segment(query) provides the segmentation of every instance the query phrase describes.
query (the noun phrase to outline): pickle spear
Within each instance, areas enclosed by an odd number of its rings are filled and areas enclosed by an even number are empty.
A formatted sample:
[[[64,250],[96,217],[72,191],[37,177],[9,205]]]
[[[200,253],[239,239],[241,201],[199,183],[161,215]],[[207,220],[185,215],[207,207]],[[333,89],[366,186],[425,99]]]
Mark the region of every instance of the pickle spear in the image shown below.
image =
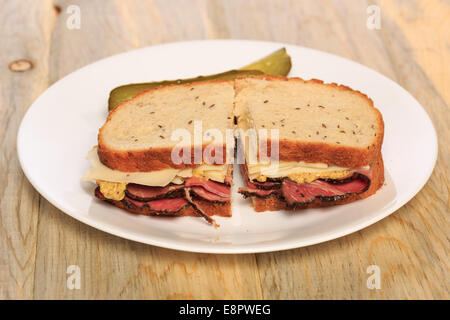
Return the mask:
[[[290,57],[287,53],[285,48],[282,48],[267,56],[238,70],[232,70],[217,74],[187,79],[171,80],[156,82],[129,84],[117,87],[110,92],[108,103],[108,107],[110,111],[116,107],[117,105],[134,97],[139,93],[143,91],[163,86],[167,86],[173,84],[182,84],[210,80],[233,80],[239,76],[268,74],[277,75],[287,75],[291,68],[291,61]]]
[[[291,68],[291,58],[287,53],[285,48],[281,48],[268,56],[259,60],[239,69],[240,70],[260,70],[265,74],[286,76],[289,72]]]
[[[237,76],[254,75],[260,75],[264,73],[258,70],[231,70],[229,71],[213,75],[194,77],[196,78],[173,80],[167,80],[159,82],[140,83],[134,84],[130,84],[117,87],[110,92],[109,101],[108,99],[109,110],[114,109],[117,105],[134,97],[142,91],[164,86],[175,84],[181,84],[197,82],[201,81],[214,80],[234,80]]]

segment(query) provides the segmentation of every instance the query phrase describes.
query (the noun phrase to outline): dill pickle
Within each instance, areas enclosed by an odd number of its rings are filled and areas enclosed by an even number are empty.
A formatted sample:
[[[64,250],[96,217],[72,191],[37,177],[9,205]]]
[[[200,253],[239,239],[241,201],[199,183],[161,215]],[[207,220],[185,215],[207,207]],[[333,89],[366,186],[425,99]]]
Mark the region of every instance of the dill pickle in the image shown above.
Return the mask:
[[[175,84],[183,84],[209,80],[233,80],[239,76],[268,74],[277,75],[287,75],[291,68],[291,61],[290,57],[287,53],[285,47],[276,51],[268,56],[246,66],[238,70],[232,70],[217,74],[205,76],[201,76],[189,79],[169,80],[158,82],[139,83],[135,84],[129,84],[117,87],[110,92],[108,103],[108,107],[110,111],[116,107],[117,105],[134,97],[142,91],[164,86]]]
[[[201,76],[189,79],[169,80],[158,82],[141,83],[124,85],[116,88],[111,91],[108,102],[109,110],[114,109],[117,105],[134,97],[142,91],[164,86],[175,84],[183,84],[211,80],[234,80],[237,76],[254,75],[260,75],[265,73],[258,70],[231,70],[226,72],[221,73],[207,76]]]
[[[266,57],[259,60],[239,69],[240,70],[257,70],[261,71],[265,74],[286,76],[290,72],[291,66],[291,58],[287,53],[285,48],[281,48]]]

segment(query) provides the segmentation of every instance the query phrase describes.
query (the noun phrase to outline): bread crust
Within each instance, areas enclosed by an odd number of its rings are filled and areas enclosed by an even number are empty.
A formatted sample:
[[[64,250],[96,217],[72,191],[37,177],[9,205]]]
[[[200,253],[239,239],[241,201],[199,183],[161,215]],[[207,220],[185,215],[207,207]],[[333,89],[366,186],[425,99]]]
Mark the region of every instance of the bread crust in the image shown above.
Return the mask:
[[[110,112],[105,123],[99,130],[98,137],[98,155],[101,162],[106,166],[112,169],[127,172],[145,172],[154,171],[171,168],[181,169],[197,167],[203,163],[212,163],[212,160],[204,159],[202,163],[194,164],[194,147],[191,148],[191,159],[190,163],[175,164],[172,160],[171,156],[172,148],[168,147],[164,148],[154,148],[142,150],[125,151],[112,149],[107,146],[103,139],[103,129],[111,119],[115,112],[141,96],[150,92],[165,90],[175,87],[194,87],[214,83],[233,83],[233,81],[227,80],[211,80],[185,84],[174,84],[143,91],[133,98],[121,103]],[[212,156],[215,157],[215,150],[222,153],[216,156],[222,158],[222,164],[226,164],[226,146],[225,142],[222,146],[218,145],[217,148],[213,149]],[[202,144],[202,156],[204,150],[210,144]],[[196,147],[195,149],[200,149],[200,147]]]
[[[296,162],[302,161],[312,163],[325,163],[330,166],[334,165],[349,168],[360,168],[375,162],[378,155],[381,151],[381,142],[379,141],[366,149],[346,146],[341,146],[333,144],[316,142],[303,142],[299,141],[279,140],[279,161]],[[270,157],[271,153],[271,141],[268,140],[267,153]]]
[[[200,147],[197,148],[191,147],[191,159],[190,163],[185,163],[175,164],[172,160],[171,154],[172,152],[172,148],[154,148],[146,150],[123,151],[110,149],[102,143],[99,136],[98,147],[98,151],[97,149],[99,159],[104,165],[112,169],[124,172],[148,172],[166,169],[179,169],[194,168],[206,163],[214,164],[212,160],[205,159],[199,164],[195,164],[194,161],[195,149],[200,149]],[[215,149],[221,153],[217,156],[222,159],[222,164],[226,164],[226,145],[223,145],[221,149],[220,145],[211,152],[213,157],[215,157]],[[202,145],[202,156],[205,148],[209,145]]]
[[[343,146],[336,144],[317,142],[305,142],[279,139],[279,161],[299,162],[300,161],[317,163],[318,162],[350,168],[360,168],[375,162],[380,153],[384,135],[384,122],[381,113],[374,105],[372,100],[366,95],[347,86],[334,83],[325,83],[321,80],[314,79],[308,80],[304,80],[300,78],[289,78],[281,76],[269,75],[261,76],[246,76],[239,79],[249,78],[264,79],[268,81],[294,81],[306,83],[314,83],[335,88],[344,91],[348,91],[365,99],[376,113],[376,119],[379,130],[373,144],[367,148],[362,148]],[[267,155],[271,156],[271,142],[268,138],[267,147]]]
[[[372,167],[372,177],[370,186],[365,192],[358,194],[354,194],[343,199],[329,202],[330,201],[324,201],[317,198],[312,202],[305,205],[298,206],[293,208],[288,206],[286,202],[273,195],[267,198],[252,197],[253,206],[255,211],[260,212],[267,211],[290,210],[324,207],[346,204],[357,200],[366,198],[376,193],[384,184],[384,166],[381,152]]]

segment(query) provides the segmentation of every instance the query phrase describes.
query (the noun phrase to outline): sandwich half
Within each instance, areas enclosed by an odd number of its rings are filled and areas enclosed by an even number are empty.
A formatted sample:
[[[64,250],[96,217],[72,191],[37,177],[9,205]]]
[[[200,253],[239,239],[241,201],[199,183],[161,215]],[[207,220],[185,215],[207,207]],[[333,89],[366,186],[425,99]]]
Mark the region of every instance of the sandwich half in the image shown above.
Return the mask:
[[[100,128],[98,136],[98,145],[88,153],[91,166],[82,179],[97,181],[95,193],[97,197],[129,212],[147,215],[174,216],[203,216],[208,222],[212,222],[211,215],[231,216],[231,199],[232,167],[227,161],[227,155],[233,147],[217,137],[226,137],[228,129],[233,130],[233,110],[234,90],[232,81],[212,81],[164,87],[143,92],[136,97],[117,106],[109,115],[104,125]]]
[[[255,211],[262,211],[319,207],[347,203],[373,195],[384,183],[384,172],[381,148],[384,132],[384,124],[380,113],[367,96],[342,85],[326,84],[318,80],[306,80],[273,76],[240,78],[235,83],[235,110],[239,135],[239,142],[245,155],[240,167],[246,186],[238,190],[243,196],[252,200]],[[250,160],[248,145],[244,133],[253,128],[258,138],[262,129],[267,130],[267,141],[262,144],[258,142],[253,161]],[[278,144],[272,144],[269,130],[277,130]],[[263,159],[261,149],[263,147],[267,157]]]

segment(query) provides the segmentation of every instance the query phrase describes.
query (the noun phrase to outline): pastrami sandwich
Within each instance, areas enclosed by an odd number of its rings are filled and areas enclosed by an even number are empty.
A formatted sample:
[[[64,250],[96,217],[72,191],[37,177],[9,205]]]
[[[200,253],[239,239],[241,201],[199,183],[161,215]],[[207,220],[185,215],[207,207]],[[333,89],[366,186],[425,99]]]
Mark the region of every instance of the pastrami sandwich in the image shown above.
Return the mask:
[[[95,196],[131,213],[165,216],[201,216],[211,223],[213,215],[229,217],[231,213],[232,160],[234,145],[234,118],[237,123],[238,149],[244,154],[243,160],[237,157],[246,186],[238,190],[243,196],[252,200],[255,211],[266,211],[320,207],[347,203],[373,195],[384,183],[383,159],[381,155],[384,127],[381,115],[367,96],[344,86],[324,83],[318,80],[308,80],[271,76],[240,78],[234,81],[210,81],[164,87],[144,92],[114,108],[99,131],[98,144],[88,155],[92,166],[84,176],[84,180],[97,181]],[[255,148],[249,147],[247,132],[254,132],[259,142]]]
[[[326,84],[318,80],[305,81],[297,78],[288,79],[283,77],[268,76],[242,78],[235,81],[235,109],[240,135],[240,145],[244,145],[245,163],[240,165],[246,186],[238,191],[244,196],[252,200],[255,211],[261,211],[320,207],[347,203],[370,196],[380,188],[384,181],[384,172],[381,152],[384,130],[384,124],[380,113],[367,96],[342,85]],[[241,132],[246,132],[252,128],[259,135],[262,130],[277,130],[277,140],[275,145],[267,132],[268,137],[263,144],[258,144],[252,162],[249,149]],[[266,157],[262,157],[262,148]]]
[[[151,215],[172,216],[195,215],[204,217],[208,222],[212,222],[211,215],[231,216],[231,201],[232,167],[227,161],[229,150],[224,139],[229,128],[232,133],[233,125],[233,104],[234,96],[233,81],[211,81],[165,87],[143,92],[131,100],[123,103],[111,111],[105,124],[99,129],[98,144],[88,155],[92,166],[85,174],[83,179],[97,181],[95,193],[97,197],[132,213]],[[233,148],[233,142],[228,147]]]

